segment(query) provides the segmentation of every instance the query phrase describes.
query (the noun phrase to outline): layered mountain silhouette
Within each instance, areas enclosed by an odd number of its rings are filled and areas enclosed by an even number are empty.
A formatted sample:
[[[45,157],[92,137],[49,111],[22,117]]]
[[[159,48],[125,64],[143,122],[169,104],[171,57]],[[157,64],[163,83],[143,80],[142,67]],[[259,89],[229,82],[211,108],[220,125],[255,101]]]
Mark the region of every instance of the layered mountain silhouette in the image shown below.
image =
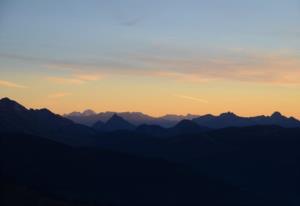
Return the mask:
[[[201,126],[205,127],[214,128],[237,127],[249,126],[260,125],[276,125],[284,127],[300,127],[300,121],[292,117],[286,117],[278,112],[274,112],[271,116],[267,116],[245,117],[241,117],[231,112],[223,113],[218,116],[216,116],[209,114],[203,116],[190,114],[184,115],[174,115],[170,114],[160,117],[152,117],[139,112],[130,112],[116,113],[112,112],[96,113],[90,110],[87,110],[82,113],[74,112],[63,116],[77,123],[83,124],[89,126],[93,126],[97,121],[105,122],[109,120],[114,114],[116,114],[121,117],[128,122],[136,126],[147,124],[148,125],[158,125],[162,127],[173,127],[178,123],[183,120],[192,120]]]
[[[91,136],[95,135],[95,131],[89,127],[74,123],[70,120],[57,115],[46,109],[40,109],[36,110],[32,109],[28,109],[16,102],[8,98],[4,98],[0,100],[0,132],[4,133],[8,133],[12,132],[17,133],[24,133],[42,136],[47,137],[74,145],[79,144],[92,144],[92,140]]]
[[[221,114],[220,116],[208,115],[200,116],[191,120],[185,119],[176,122],[172,122],[173,126],[169,126],[167,130],[164,130],[165,122],[156,119],[141,113],[100,113],[103,120],[96,120],[99,114],[97,114],[91,110],[86,110],[85,112],[71,115],[73,117],[88,118],[93,117],[96,122],[90,127],[75,123],[67,118],[57,115],[46,109],[42,109],[36,110],[32,109],[28,109],[16,102],[7,98],[0,99],[0,126],[0,130],[3,132],[7,131],[22,132],[45,136],[64,136],[90,136],[94,135],[97,131],[103,131],[108,132],[120,130],[135,130],[135,127],[140,133],[144,132],[150,135],[150,133],[155,136],[170,136],[185,133],[197,133],[209,130],[230,127],[243,127],[259,125],[276,125],[289,128],[290,127],[300,127],[300,121],[292,117],[286,117],[275,111],[271,116],[241,117],[230,112]],[[126,119],[135,119],[135,124]],[[185,116],[175,116],[177,119]],[[191,118],[190,119],[196,115],[187,115]],[[155,122],[157,124],[151,124],[151,122]],[[127,118],[123,118],[124,114]],[[140,127],[135,125],[142,125]]]
[[[197,133],[206,131],[211,130],[207,127],[204,127],[190,120],[182,120],[172,128],[170,129],[174,132],[178,134],[197,134]]]
[[[195,118],[199,117],[199,115],[190,114],[184,115],[169,114],[165,115],[159,118],[175,122],[178,122],[182,120],[191,120]]]
[[[274,112],[271,116],[267,116],[245,117],[241,117],[234,114],[234,113],[229,112],[227,113],[223,113],[219,116],[207,115],[201,116],[197,118],[193,119],[193,121],[200,125],[212,128],[238,127],[252,126],[259,125],[276,125],[284,127],[300,127],[300,121],[292,117],[288,118],[282,115],[278,112]]]
[[[135,128],[135,126],[127,121],[123,119],[123,118],[116,114],[115,114],[105,123],[104,123],[101,121],[96,122],[92,127],[98,131],[109,131],[126,130],[134,130]]]
[[[144,114],[140,112],[123,112],[119,113],[113,112],[102,112],[100,113],[90,112],[89,111],[90,115],[86,115],[86,111],[82,112],[84,113],[77,112],[73,112],[69,114],[64,115],[64,117],[69,119],[77,123],[83,124],[89,126],[93,126],[96,122],[100,121],[105,122],[109,120],[114,114],[116,114],[121,117],[125,120],[134,125],[137,126],[144,124],[155,125],[159,125],[164,127],[168,127],[173,126],[178,122],[177,119],[178,119],[182,116],[179,116],[176,118],[161,117],[161,118],[152,117],[148,115]]]
[[[300,168],[300,129],[298,119],[285,117],[276,111],[272,116],[240,117],[232,113],[225,113],[218,116],[208,115],[177,121],[174,125],[167,128],[160,125],[144,124],[137,126],[118,114],[113,114],[104,121],[98,121],[93,128],[75,123],[67,118],[57,115],[46,109],[28,109],[16,102],[4,97],[0,102],[0,122],[1,182],[5,183],[5,205],[47,205],[39,201],[52,200],[48,205],[56,205],[52,202],[64,202],[63,205],[79,205],[77,200],[84,205],[150,205],[164,205],[251,206],[267,205],[278,206],[300,206],[299,190],[300,180],[299,174]],[[89,110],[84,116],[96,115]]]

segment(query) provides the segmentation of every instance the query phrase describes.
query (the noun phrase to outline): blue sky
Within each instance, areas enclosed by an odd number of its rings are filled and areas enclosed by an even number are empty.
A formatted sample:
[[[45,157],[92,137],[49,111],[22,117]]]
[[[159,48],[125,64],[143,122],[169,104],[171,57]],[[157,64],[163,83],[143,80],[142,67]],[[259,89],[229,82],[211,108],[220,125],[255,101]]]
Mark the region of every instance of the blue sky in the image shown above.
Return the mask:
[[[232,48],[239,48],[257,50],[267,50],[284,49],[299,53],[300,47],[299,37],[300,33],[300,3],[296,0],[282,0],[246,1],[236,0],[184,1],[180,0],[150,1],[139,0],[133,1],[127,0],[93,1],[63,0],[59,1],[19,0],[1,0],[0,31],[0,52],[4,54],[10,54],[54,60],[71,60],[76,59],[83,61],[89,58],[103,57],[111,58],[134,53],[144,53],[148,54],[157,53],[158,48],[163,49],[158,51],[162,55],[176,55],[176,49],[196,54],[200,52],[220,52]]]
[[[19,85],[32,89],[32,83],[41,84],[40,79],[44,79],[42,87],[44,91],[60,94],[74,94],[73,90],[59,83],[79,84],[94,81],[108,81],[106,87],[113,87],[118,76],[129,79],[130,85],[144,78],[145,82],[161,84],[166,81],[173,81],[178,91],[189,84],[200,86],[206,83],[220,86],[220,92],[226,81],[233,85],[231,89],[249,83],[259,87],[262,83],[268,83],[272,85],[274,94],[278,86],[291,85],[298,88],[300,81],[300,2],[296,0],[217,0],[147,0],[84,0],[0,0],[0,84],[2,80],[0,90],[5,94],[10,94],[19,97],[15,91],[8,90],[9,85]],[[199,95],[188,90],[176,96]],[[32,95],[37,99],[42,91],[31,91]],[[31,105],[33,100],[25,100]],[[296,94],[289,90],[285,93]],[[169,93],[178,93],[175,89]],[[136,96],[142,95],[137,92]]]

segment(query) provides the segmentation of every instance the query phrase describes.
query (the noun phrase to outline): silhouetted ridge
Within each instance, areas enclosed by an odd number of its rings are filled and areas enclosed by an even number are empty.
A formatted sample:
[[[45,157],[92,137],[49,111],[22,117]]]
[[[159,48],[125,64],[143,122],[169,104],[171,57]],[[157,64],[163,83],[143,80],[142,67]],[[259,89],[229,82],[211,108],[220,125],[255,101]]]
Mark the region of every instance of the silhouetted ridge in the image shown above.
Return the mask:
[[[300,121],[294,118],[288,118],[282,115],[282,114],[278,112],[274,112],[271,116],[264,116],[264,115],[253,117],[242,117],[238,116],[233,113],[229,112],[225,113],[223,113],[218,116],[208,116],[206,115],[193,119],[193,121],[200,125],[213,128],[237,127],[242,127],[260,125],[276,125],[284,127],[300,127]]]
[[[93,126],[94,129],[98,130],[102,130],[105,124],[105,123],[99,120],[99,121],[96,122]]]
[[[209,130],[209,128],[205,127],[203,127],[194,122],[190,120],[183,120],[181,121],[173,127],[169,129],[173,135],[186,134],[194,134],[204,132]]]
[[[63,142],[72,145],[84,145],[91,144],[93,140],[92,140],[91,136],[95,134],[95,133],[92,129],[85,126],[73,123],[72,121],[61,116],[53,113],[47,109],[42,109],[36,110],[32,109],[28,110],[23,106],[18,103],[7,98],[0,99],[0,132],[5,133],[24,133],[42,136],[48,138],[52,139],[56,141]]]
[[[200,128],[200,126],[196,123],[192,121],[188,120],[183,120],[181,121],[173,127],[173,129],[184,130],[186,131],[191,130],[196,130]]]
[[[185,119],[189,120],[199,117],[199,115],[190,114],[184,115],[169,114],[165,115],[159,118],[171,121],[176,121],[178,122]]]
[[[231,112],[228,112],[220,114],[220,117],[227,118],[235,118],[239,117],[235,114]]]
[[[275,112],[270,116],[273,118],[284,118],[284,117],[281,113],[276,111],[277,112]]]
[[[89,109],[85,110],[82,114],[83,116],[87,116],[96,115],[96,114],[93,110]]]
[[[165,127],[169,127],[174,126],[177,122],[177,120],[172,119],[172,120],[162,117],[154,117],[144,114],[140,112],[122,112],[118,113],[107,111],[108,112],[93,113],[89,113],[85,115],[83,113],[79,112],[73,112],[69,114],[66,114],[63,116],[77,123],[83,124],[88,126],[92,126],[98,121],[106,122],[115,114],[123,118],[123,119],[136,126],[143,124],[154,125],[159,125]]]
[[[123,118],[116,114],[112,114],[114,115],[105,123],[103,125],[101,121],[96,122],[93,127],[95,129],[101,131],[108,131],[125,130],[132,130],[136,127],[135,126],[131,124],[127,121],[123,119]]]
[[[26,111],[27,109],[18,103],[6,97],[0,100],[0,111],[6,111],[10,110],[19,111]]]

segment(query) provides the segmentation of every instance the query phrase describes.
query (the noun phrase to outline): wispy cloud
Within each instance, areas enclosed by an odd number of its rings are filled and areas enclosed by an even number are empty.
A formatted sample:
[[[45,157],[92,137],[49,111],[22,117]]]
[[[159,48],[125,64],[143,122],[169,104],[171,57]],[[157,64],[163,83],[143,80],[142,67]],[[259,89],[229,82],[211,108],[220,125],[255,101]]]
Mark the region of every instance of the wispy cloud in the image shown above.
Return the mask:
[[[179,55],[171,51],[167,53],[161,48],[159,54],[147,51],[136,53],[125,53],[112,55],[107,57],[83,59],[71,62],[61,62],[53,60],[41,59],[23,56],[14,56],[8,55],[4,56],[8,58],[17,58],[21,60],[44,61],[43,65],[48,69],[55,69],[55,72],[59,72],[64,75],[54,75],[47,78],[49,81],[61,84],[70,84],[79,85],[87,82],[99,80],[105,75],[123,75],[146,76],[170,79],[178,81],[194,82],[199,83],[222,80],[227,81],[235,81],[284,85],[300,84],[300,57],[298,52],[286,50],[270,51],[251,50],[244,48],[231,48],[218,51],[198,52],[194,51]]]
[[[234,51],[234,53],[230,55],[212,56],[204,58],[199,57],[179,58],[167,58],[152,56],[148,56],[140,57],[145,64],[152,68],[161,68],[157,71],[153,70],[152,74],[161,77],[169,78],[177,80],[181,80],[199,82],[203,82],[215,80],[224,80],[235,81],[254,82],[276,84],[300,84],[300,58],[296,54],[282,53],[263,53],[247,52],[239,48],[238,51]]]
[[[280,50],[275,52],[259,51],[252,51],[242,48],[234,48],[218,52],[213,52],[194,54],[175,56],[163,54],[159,55],[147,53],[133,54],[124,54],[115,59],[94,61],[93,63],[76,63],[64,65],[63,63],[60,67],[73,68],[73,73],[81,73],[81,78],[74,75],[64,82],[81,84],[82,82],[100,78],[93,75],[98,73],[108,75],[122,75],[147,76],[171,79],[179,81],[194,82],[200,83],[219,80],[236,81],[273,84],[300,84],[300,58],[296,51],[290,51]]]
[[[48,80],[54,83],[61,84],[67,84],[78,85],[83,84],[87,82],[94,81],[101,79],[101,76],[96,74],[92,75],[93,74],[74,74],[70,76],[72,77],[52,77],[54,76],[47,77],[47,81]]]
[[[48,98],[53,99],[57,99],[65,97],[71,95],[71,93],[65,92],[60,92],[56,93],[50,94],[49,93]]]
[[[73,78],[57,77],[47,77],[47,79],[51,82],[59,84],[74,84],[78,85],[79,84],[83,84],[85,81],[79,79]]]
[[[10,81],[0,80],[0,86],[11,88],[15,88],[22,89],[28,88],[29,87],[19,84],[15,83]]]
[[[208,103],[208,101],[207,100],[195,97],[183,95],[176,94],[173,96],[180,98],[190,100],[199,102],[204,103]]]
[[[73,77],[82,81],[94,81],[98,80],[102,78],[102,76],[98,74],[76,74],[72,75],[75,76]]]

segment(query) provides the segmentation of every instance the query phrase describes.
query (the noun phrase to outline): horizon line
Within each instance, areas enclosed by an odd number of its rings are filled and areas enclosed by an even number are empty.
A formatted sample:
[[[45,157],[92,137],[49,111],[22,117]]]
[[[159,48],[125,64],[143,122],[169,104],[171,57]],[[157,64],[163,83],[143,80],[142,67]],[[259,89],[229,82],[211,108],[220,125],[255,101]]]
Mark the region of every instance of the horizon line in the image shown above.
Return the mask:
[[[7,99],[23,106],[27,109],[31,109],[36,110],[46,109],[50,111],[55,114],[57,114],[63,117],[64,117],[73,113],[78,113],[83,114],[84,112],[89,110],[95,113],[95,115],[103,113],[113,113],[117,114],[124,113],[139,113],[155,118],[160,118],[164,117],[168,115],[185,116],[191,115],[200,117],[206,115],[219,116],[223,114],[231,114],[235,115],[239,117],[246,118],[256,117],[261,116],[270,117],[275,114],[278,113],[283,116],[289,118],[293,118],[298,120],[299,121],[300,121],[297,117],[293,116],[287,116],[282,113],[283,112],[277,111],[273,111],[271,115],[263,114],[256,115],[252,116],[243,116],[236,113],[232,111],[222,112],[218,114],[208,113],[200,114],[184,113],[186,114],[167,113],[158,116],[138,111],[128,111],[130,110],[124,111],[113,111],[105,110],[107,111],[96,112],[92,109],[86,109],[81,112],[75,111],[67,113],[58,113],[46,107],[36,108],[29,107],[25,106],[24,105],[19,103],[19,101],[13,99],[8,97],[4,97],[0,99],[0,101]],[[92,115],[88,115],[86,116],[90,116]]]

